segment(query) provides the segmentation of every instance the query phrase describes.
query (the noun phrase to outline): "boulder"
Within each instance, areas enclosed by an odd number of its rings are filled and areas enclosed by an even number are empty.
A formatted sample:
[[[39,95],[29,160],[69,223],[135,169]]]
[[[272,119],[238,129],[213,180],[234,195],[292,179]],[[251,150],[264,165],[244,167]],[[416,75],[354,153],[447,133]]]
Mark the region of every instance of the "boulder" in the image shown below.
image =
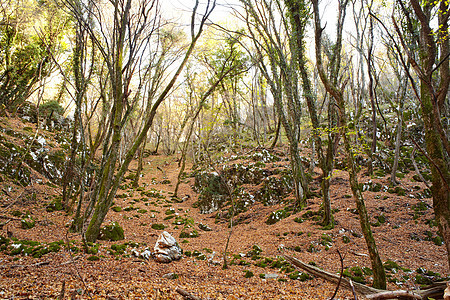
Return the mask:
[[[172,261],[181,259],[182,255],[182,251],[175,238],[171,236],[168,232],[164,231],[159,237],[154,247],[154,251],[153,256],[156,261],[164,263],[168,263]]]

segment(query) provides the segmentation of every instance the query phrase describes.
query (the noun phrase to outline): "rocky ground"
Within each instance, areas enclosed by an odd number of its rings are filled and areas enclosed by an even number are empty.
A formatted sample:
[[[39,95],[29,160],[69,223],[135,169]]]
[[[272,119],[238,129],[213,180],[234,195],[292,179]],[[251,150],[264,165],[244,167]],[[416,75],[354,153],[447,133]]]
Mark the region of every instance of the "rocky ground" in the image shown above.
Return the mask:
[[[261,149],[225,159],[218,170],[209,170],[208,174],[229,169],[230,185],[243,187],[234,198],[235,211],[232,229],[229,222],[231,203],[225,203],[216,211],[207,205],[210,199],[222,197],[216,193],[210,194],[198,187],[202,172],[188,169],[176,199],[172,198],[179,170],[176,156],[146,156],[143,176],[137,189],[131,188],[131,179],[125,180],[104,223],[117,222],[124,228],[125,240],[115,241],[99,241],[89,247],[89,253],[83,252],[79,234],[69,233],[67,228],[72,217],[51,204],[60,197],[61,190],[38,172],[31,172],[29,183],[21,187],[2,174],[0,202],[0,298],[5,299],[104,299],[183,299],[175,290],[180,288],[202,299],[327,299],[334,293],[335,285],[295,270],[280,257],[285,253],[303,261],[335,273],[340,272],[339,250],[344,258],[344,273],[357,281],[371,283],[370,263],[349,186],[347,172],[337,169],[333,174],[331,195],[336,227],[326,231],[319,225],[321,200],[318,196],[309,200],[307,207],[297,212],[292,209],[289,183],[282,182],[288,162],[284,158],[285,148],[280,148],[271,154],[281,159],[273,160]],[[447,254],[437,233],[431,200],[424,184],[413,179],[414,172],[405,173],[398,188],[391,188],[387,175],[365,176],[363,170],[359,175],[379,252],[386,266],[390,289],[416,289],[448,275]],[[141,253],[147,248],[151,250],[163,229],[176,238],[184,253],[182,260],[164,264],[134,255]],[[354,299],[351,292],[340,289],[337,299]],[[229,269],[223,269],[223,253],[229,237],[227,259]],[[316,175],[312,185],[318,190],[320,179]],[[10,140],[3,131],[3,140]],[[132,165],[129,171],[133,172],[136,166]]]

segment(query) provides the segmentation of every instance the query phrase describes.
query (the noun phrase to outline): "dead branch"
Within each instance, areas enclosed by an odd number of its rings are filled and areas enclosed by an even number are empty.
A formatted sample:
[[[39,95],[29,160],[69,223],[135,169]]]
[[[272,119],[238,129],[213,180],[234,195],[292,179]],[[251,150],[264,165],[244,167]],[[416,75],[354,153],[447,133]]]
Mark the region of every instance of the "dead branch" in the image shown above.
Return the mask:
[[[433,298],[441,299],[447,286],[450,282],[439,282],[435,283],[423,290],[409,291],[400,290],[398,291],[387,291],[378,289],[354,282],[345,278],[341,278],[341,285],[354,292],[355,299],[357,299],[355,292],[359,293],[365,296],[369,299],[374,299],[378,300],[387,299],[424,299]],[[293,257],[283,254],[284,258],[295,267],[302,269],[313,275],[333,283],[338,283],[340,276],[328,272],[304,263]]]
[[[411,160],[412,162],[416,173],[419,177],[422,182],[430,189],[430,186],[424,178],[420,172],[419,167],[418,169],[417,163],[414,156],[416,151],[416,148],[414,147],[411,153]]]
[[[178,287],[176,290],[176,292],[183,296],[184,299],[191,300],[201,300],[201,298],[197,297],[186,291]]]
[[[306,264],[295,258],[287,255],[282,255],[286,260],[294,266],[306,271],[311,274],[331,282],[335,283],[339,283],[339,276],[320,269],[316,267]],[[368,295],[383,292],[383,290],[376,289],[365,285],[354,282],[353,284],[356,292],[364,295]],[[352,289],[352,287],[349,280],[345,278],[342,278],[341,285],[350,290]]]
[[[349,282],[351,287],[352,293],[354,297],[354,300],[358,300],[357,297],[357,296],[354,286],[353,282],[350,278]]]
[[[422,299],[422,297],[421,296],[411,292],[402,290],[397,290],[399,291],[389,291],[381,292],[376,294],[368,295],[365,297],[368,299],[382,300],[383,299],[406,299],[404,300],[411,299]]]
[[[339,280],[336,287],[335,291],[333,295],[330,299],[331,300],[333,300],[337,294],[338,291],[340,286],[343,274],[344,268],[343,262],[344,260],[339,250],[340,249],[337,249],[337,253],[338,253],[340,259],[340,263],[341,267]]]

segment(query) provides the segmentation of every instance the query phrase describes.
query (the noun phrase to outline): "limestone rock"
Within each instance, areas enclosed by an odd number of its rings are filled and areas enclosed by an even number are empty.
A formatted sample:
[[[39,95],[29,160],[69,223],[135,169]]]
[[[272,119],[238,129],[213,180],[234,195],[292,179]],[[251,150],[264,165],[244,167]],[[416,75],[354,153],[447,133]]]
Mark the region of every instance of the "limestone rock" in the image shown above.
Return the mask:
[[[181,249],[178,244],[174,237],[171,236],[168,232],[164,231],[159,237],[155,245],[154,250],[153,256],[156,261],[164,263],[168,263],[174,260],[179,260],[182,256]]]

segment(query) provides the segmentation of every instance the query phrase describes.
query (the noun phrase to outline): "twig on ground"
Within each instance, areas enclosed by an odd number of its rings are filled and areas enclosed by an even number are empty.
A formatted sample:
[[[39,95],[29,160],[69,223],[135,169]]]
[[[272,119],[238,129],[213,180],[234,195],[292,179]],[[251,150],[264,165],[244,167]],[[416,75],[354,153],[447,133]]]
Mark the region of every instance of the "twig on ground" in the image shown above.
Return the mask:
[[[8,266],[4,265],[0,267],[4,268],[23,268],[36,266],[49,265],[50,263],[50,261],[43,261],[45,262],[34,263],[36,264],[24,265],[17,264],[15,265]]]
[[[357,297],[357,296],[354,286],[353,282],[350,278],[349,280],[349,283],[351,287],[353,295],[354,295],[354,300],[358,300]]]

